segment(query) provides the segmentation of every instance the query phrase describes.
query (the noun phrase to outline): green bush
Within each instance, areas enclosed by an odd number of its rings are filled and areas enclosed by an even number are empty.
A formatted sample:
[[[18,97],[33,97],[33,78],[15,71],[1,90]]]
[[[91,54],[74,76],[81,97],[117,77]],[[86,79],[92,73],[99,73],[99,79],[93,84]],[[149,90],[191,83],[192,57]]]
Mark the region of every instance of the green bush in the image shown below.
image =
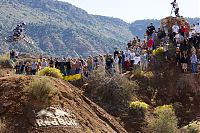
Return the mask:
[[[62,79],[63,77],[59,69],[47,67],[45,67],[45,68],[39,71],[38,74],[40,76],[48,76]]]
[[[154,50],[153,50],[152,54],[155,55],[159,55],[163,53],[164,52],[163,47],[160,47],[158,48]]]
[[[144,102],[136,101],[135,102],[131,102],[129,105],[129,113],[132,115],[139,117],[144,118],[145,114],[145,113],[148,109],[149,105]]]
[[[172,105],[163,105],[165,106],[160,106],[154,109],[154,114],[155,116],[148,121],[148,128],[149,132],[162,133],[178,133],[179,131],[177,125],[177,119],[173,108]]]
[[[34,81],[30,83],[28,90],[28,92],[34,97],[32,98],[36,98],[36,100],[47,102],[49,99],[51,95],[55,95],[57,92],[57,91],[54,87],[52,83],[45,79],[35,79]]]

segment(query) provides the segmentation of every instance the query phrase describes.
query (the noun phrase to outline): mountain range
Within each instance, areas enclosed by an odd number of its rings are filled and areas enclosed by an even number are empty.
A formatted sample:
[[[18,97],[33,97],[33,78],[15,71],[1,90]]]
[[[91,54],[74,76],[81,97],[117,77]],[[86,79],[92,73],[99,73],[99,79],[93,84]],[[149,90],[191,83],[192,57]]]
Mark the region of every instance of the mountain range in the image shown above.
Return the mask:
[[[55,0],[1,0],[0,3],[0,52],[4,52],[9,50],[14,49],[18,51],[36,54],[41,54],[55,56],[76,56],[80,55],[85,56],[92,55],[96,55],[100,53],[107,53],[111,52],[115,48],[125,48],[127,42],[135,35],[142,37],[145,29],[150,22],[153,22],[157,28],[160,22],[157,20],[139,20],[132,23],[127,23],[120,19],[116,18],[88,14],[87,12],[66,2],[62,2]],[[12,33],[13,28],[20,22],[26,22],[27,24],[25,28],[26,35],[34,41],[35,45],[29,45],[24,42],[12,43],[7,43],[4,38]],[[199,18],[191,19],[187,19],[192,22],[196,22]]]

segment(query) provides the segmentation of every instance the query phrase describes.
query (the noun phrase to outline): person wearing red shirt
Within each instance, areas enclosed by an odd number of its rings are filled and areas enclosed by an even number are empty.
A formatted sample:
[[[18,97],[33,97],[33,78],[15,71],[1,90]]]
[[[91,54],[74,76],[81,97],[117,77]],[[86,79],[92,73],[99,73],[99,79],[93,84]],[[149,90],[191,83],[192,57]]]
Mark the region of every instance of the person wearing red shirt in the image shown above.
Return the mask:
[[[180,32],[183,37],[185,37],[186,29],[187,28],[183,25],[181,25]]]
[[[147,43],[148,51],[152,50],[152,47],[154,42],[152,38],[153,37],[150,37]]]

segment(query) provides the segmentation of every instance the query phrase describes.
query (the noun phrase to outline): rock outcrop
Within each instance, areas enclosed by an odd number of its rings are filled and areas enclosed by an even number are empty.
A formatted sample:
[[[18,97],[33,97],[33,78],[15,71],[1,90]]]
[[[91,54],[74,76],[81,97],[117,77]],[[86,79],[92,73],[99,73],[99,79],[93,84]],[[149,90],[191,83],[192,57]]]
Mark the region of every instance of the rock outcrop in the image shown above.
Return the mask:
[[[167,27],[169,33],[172,33],[172,27],[176,22],[179,26],[180,28],[181,25],[185,26],[186,30],[186,34],[189,34],[190,26],[186,19],[182,17],[174,17],[171,16],[161,19],[161,27]]]

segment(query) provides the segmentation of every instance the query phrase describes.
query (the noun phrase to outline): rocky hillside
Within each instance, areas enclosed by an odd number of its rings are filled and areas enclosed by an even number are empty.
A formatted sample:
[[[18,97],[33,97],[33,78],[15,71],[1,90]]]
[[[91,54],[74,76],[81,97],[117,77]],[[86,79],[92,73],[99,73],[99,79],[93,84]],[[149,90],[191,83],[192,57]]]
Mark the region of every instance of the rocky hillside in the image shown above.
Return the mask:
[[[126,41],[132,38],[132,34],[129,30],[129,24],[119,19],[111,18],[107,17],[90,15],[85,11],[65,2],[61,2],[53,0],[0,0],[0,20],[1,41],[13,29],[16,24],[23,21],[27,23],[27,35],[32,37],[36,44],[36,46],[27,46],[24,44],[19,45],[7,44],[0,44],[5,50],[14,48],[15,49],[20,49],[20,51],[29,52],[45,52],[52,55],[60,55],[64,56],[69,55],[76,55],[76,53],[83,55],[87,55],[111,51],[115,47],[123,47]]]
[[[40,132],[51,133],[94,133],[98,132],[111,133],[126,133],[126,132],[113,117],[108,114],[101,108],[84,96],[83,96],[79,90],[68,83],[64,83],[63,81],[52,78],[47,78],[45,79],[52,83],[54,88],[57,89],[57,94],[54,94],[49,102],[44,102],[38,101],[30,95],[31,94],[26,92],[29,87],[29,83],[33,81],[33,77],[17,76],[13,76],[9,77],[4,77],[0,78],[0,133],[36,133]],[[34,77],[38,81],[46,77]]]
[[[41,53],[56,56],[65,56],[69,55],[72,56],[83,55],[81,56],[95,55],[99,53],[113,52],[114,47],[125,48],[127,42],[135,35],[136,35],[142,38],[146,27],[152,21],[157,28],[160,24],[159,20],[139,20],[134,22],[130,24],[116,18],[107,17],[103,16],[91,15],[85,11],[70,4],[66,2],[60,2],[56,0],[1,0],[0,3],[0,52],[7,51],[10,49],[15,49],[22,52],[34,53],[35,54]],[[17,24],[23,21],[27,23],[26,30],[27,35],[33,39],[36,45],[28,45],[23,42],[19,42],[20,45],[16,44],[5,43],[5,37],[11,34],[10,33]],[[199,19],[187,19],[192,23],[196,23]]]

